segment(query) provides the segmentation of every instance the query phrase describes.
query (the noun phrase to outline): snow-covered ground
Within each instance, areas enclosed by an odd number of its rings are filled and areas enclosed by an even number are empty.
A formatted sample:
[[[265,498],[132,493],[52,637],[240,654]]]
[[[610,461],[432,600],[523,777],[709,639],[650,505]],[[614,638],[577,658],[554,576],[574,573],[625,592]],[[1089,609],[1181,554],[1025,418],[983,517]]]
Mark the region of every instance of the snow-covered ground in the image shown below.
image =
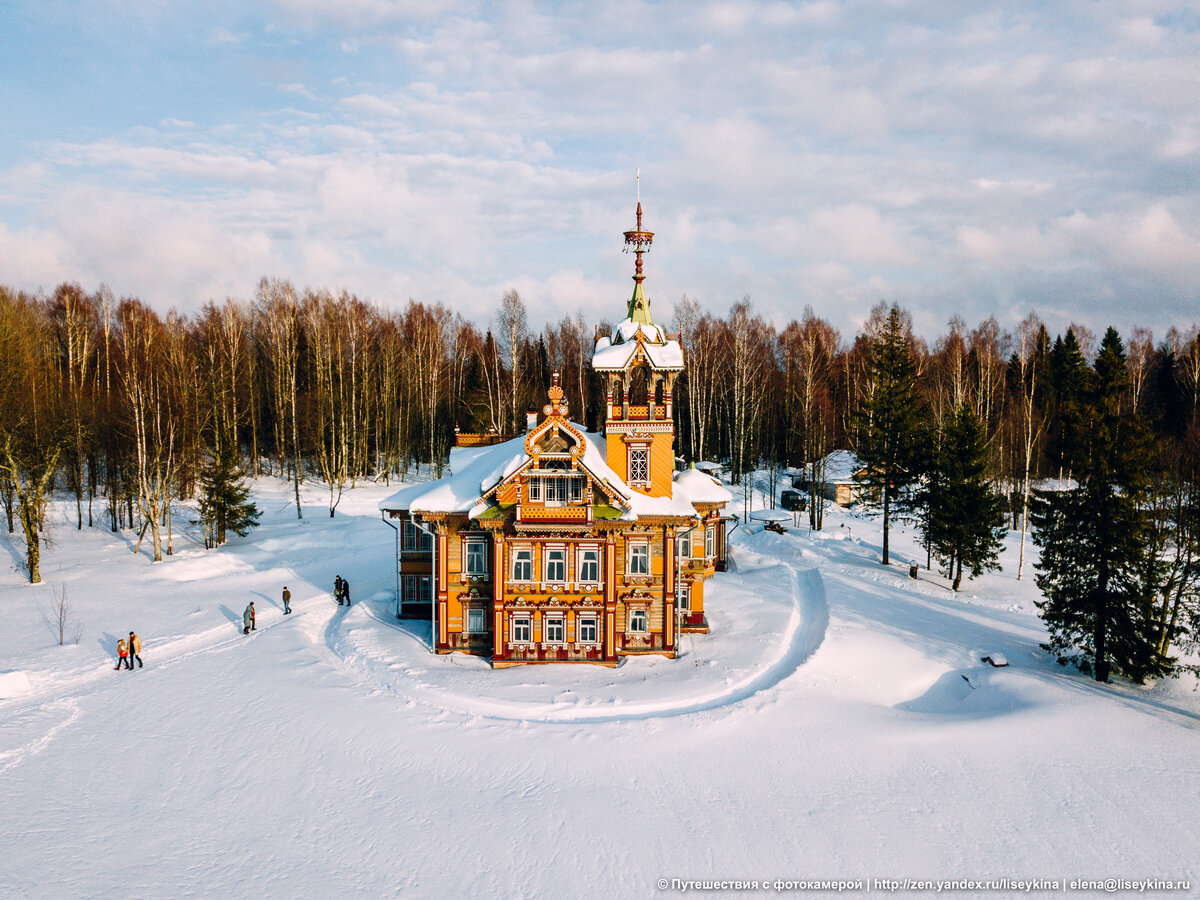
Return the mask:
[[[397,486],[359,487],[329,519],[321,486],[310,486],[304,520],[297,521],[287,486],[265,480],[255,486],[263,527],[215,552],[177,537],[177,553],[159,565],[104,528],[75,532],[72,503],[54,503],[41,586],[23,584],[20,542],[2,535],[9,563],[0,580],[0,896],[323,896],[639,897],[679,893],[672,880],[795,881],[805,879],[876,879],[1184,879],[1192,888],[1164,896],[1200,895],[1200,698],[1191,682],[1101,686],[1057,666],[1042,650],[1031,569],[1017,582],[1015,541],[1004,555],[1005,570],[966,584],[957,597],[935,575],[909,579],[906,562],[922,560],[909,532],[893,531],[893,567],[880,567],[877,522],[833,509],[821,534],[740,527],[731,539],[734,571],[718,576],[706,596],[712,634],[686,637],[683,659],[634,659],[617,668],[542,666],[493,671],[481,660],[428,653],[428,624],[393,617],[393,532],[380,521],[375,505]],[[83,630],[80,644],[58,647],[41,616],[63,586]],[[145,669],[114,672],[115,641],[132,628],[143,637]],[[354,606],[338,607],[328,594],[337,573],[350,579]],[[254,599],[259,631],[243,637],[240,613]],[[984,666],[979,657],[998,651],[1012,664],[1004,670]],[[279,597],[290,586],[294,615],[284,618]]]

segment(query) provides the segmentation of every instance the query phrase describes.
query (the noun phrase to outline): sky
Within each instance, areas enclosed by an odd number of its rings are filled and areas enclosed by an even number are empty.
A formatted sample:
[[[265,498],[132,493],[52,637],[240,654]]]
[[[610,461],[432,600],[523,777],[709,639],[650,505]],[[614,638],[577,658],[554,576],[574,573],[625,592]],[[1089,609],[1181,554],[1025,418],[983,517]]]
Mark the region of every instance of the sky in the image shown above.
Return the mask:
[[[288,278],[299,287],[343,289],[386,308],[441,302],[481,325],[493,320],[505,290],[519,290],[534,326],[580,311],[590,321],[620,316],[631,291],[632,259],[622,255],[622,232],[633,227],[638,188],[655,245],[646,260],[646,289],[660,322],[684,294],[718,314],[748,295],[756,311],[780,327],[809,307],[850,336],[879,301],[900,302],[929,339],[958,314],[971,326],[992,315],[1010,329],[1033,309],[1051,326],[1183,328],[1200,319],[1200,10],[1188,3],[1130,2],[725,2],[485,3],[450,0],[5,0],[0,5],[0,284],[36,292],[68,280],[188,313],[225,297],[251,298],[261,276]]]

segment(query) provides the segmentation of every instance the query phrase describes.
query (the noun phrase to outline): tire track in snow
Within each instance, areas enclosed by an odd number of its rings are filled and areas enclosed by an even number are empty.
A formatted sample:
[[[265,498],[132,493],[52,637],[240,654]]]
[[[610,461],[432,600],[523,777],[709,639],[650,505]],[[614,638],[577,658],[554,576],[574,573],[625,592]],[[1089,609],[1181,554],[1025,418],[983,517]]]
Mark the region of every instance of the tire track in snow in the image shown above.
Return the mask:
[[[72,698],[66,698],[43,704],[39,709],[49,711],[65,706],[69,712],[65,720],[55,724],[27,744],[0,753],[0,775],[45,748],[60,731],[74,723],[80,716],[79,704]]]
[[[390,693],[445,711],[484,718],[552,724],[557,723],[593,724],[681,716],[715,709],[740,702],[775,686],[796,671],[822,644],[830,618],[822,577],[816,569],[798,570],[793,563],[739,546],[737,553],[745,564],[760,561],[759,570],[775,566],[786,569],[792,597],[792,610],[777,653],[762,667],[731,684],[714,685],[712,689],[669,698],[627,703],[607,709],[554,702],[515,701],[492,697],[467,696],[436,686],[420,684],[383,670],[385,666],[357,652],[351,659],[343,654],[345,619],[331,620],[325,634],[325,650],[338,661],[339,668]],[[411,637],[409,633],[383,615],[368,601],[359,608],[371,618]],[[743,575],[755,570],[744,568]]]
[[[242,634],[241,628],[229,623],[191,634],[167,637],[143,647],[143,656],[149,656],[150,661],[140,672],[152,674],[157,671],[171,668],[199,654],[224,651],[251,641],[261,632],[280,626],[290,618],[306,616],[324,603],[332,603],[328,594],[320,594],[307,600],[292,603],[293,614],[289,618],[275,610],[258,617],[258,628],[248,636]],[[29,694],[0,700],[0,723],[66,698],[77,698],[121,684],[120,679],[106,674],[114,669],[111,656],[106,658],[86,666],[80,666],[58,675],[47,685]],[[235,631],[234,637],[227,636],[231,629]],[[153,651],[152,657],[147,651],[147,646]]]

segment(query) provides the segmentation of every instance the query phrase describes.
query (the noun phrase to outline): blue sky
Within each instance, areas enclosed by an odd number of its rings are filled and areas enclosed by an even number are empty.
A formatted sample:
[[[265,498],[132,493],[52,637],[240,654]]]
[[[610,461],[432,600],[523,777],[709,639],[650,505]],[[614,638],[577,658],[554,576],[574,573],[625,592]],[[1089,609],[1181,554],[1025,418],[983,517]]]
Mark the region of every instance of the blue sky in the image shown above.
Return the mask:
[[[1164,3],[735,2],[506,4],[394,0],[285,0],[226,2],[5,0],[0,12],[0,282],[34,291],[69,279],[186,312],[228,296],[249,297],[261,275],[288,277],[300,286],[343,288],[384,306],[441,301],[484,325],[509,287],[520,290],[535,324],[580,310],[590,319],[619,313],[632,285],[620,233],[633,225],[635,169],[641,167],[646,226],[657,233],[646,285],[660,321],[684,293],[717,313],[749,294],[757,310],[781,325],[810,305],[849,335],[879,300],[899,301],[930,339],[957,313],[971,325],[993,314],[1008,328],[1034,308],[1053,326],[1188,327],[1200,317],[1200,18],[1191,7]]]

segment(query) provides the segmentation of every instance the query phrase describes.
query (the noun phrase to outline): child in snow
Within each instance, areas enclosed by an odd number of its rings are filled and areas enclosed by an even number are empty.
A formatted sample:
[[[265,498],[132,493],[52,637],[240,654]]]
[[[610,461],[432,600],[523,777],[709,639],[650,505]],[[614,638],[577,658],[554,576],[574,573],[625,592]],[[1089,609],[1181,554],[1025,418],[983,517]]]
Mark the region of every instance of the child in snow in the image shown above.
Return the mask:
[[[129,654],[129,670],[133,668],[132,662],[135,658],[139,668],[144,666],[140,657],[141,645],[140,637],[135,634],[132,630],[129,634],[128,648]]]
[[[243,613],[243,618],[244,634],[249,634],[251,630],[256,630],[255,613],[253,601],[251,601]]]
[[[123,662],[127,668],[132,669],[132,665],[129,659],[127,645],[125,639],[120,639],[117,646],[118,658],[118,662],[115,668],[118,671],[121,667]]]

